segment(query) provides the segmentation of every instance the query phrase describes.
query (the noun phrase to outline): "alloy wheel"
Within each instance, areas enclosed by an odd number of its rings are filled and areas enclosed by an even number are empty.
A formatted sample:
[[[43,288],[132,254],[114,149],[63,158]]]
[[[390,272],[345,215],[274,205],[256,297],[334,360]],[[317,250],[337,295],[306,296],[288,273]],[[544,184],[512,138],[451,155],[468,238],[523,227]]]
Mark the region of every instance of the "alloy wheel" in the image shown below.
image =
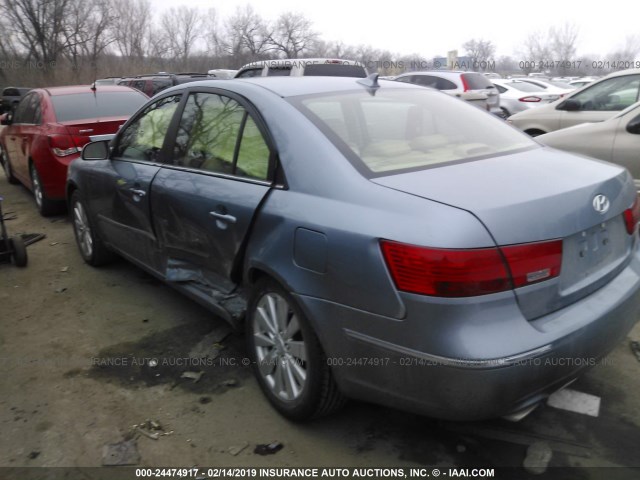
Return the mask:
[[[79,246],[85,258],[90,258],[93,253],[93,241],[87,215],[85,210],[81,203],[78,201],[73,204],[73,217],[74,227]]]
[[[307,347],[303,338],[298,317],[285,298],[274,292],[267,292],[258,300],[252,321],[256,359],[259,373],[272,393],[278,398],[285,401],[295,401],[302,395],[307,383],[308,372],[307,355]]]

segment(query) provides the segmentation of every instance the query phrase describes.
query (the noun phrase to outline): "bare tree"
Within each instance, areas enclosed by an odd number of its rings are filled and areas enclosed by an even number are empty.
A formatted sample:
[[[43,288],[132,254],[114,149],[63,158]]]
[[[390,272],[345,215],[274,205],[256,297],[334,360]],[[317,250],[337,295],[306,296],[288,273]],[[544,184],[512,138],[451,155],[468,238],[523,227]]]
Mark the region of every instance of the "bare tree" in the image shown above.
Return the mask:
[[[181,6],[176,8],[171,8],[164,13],[160,20],[160,24],[167,50],[175,59],[180,59],[184,68],[188,58],[192,52],[195,44],[200,35],[201,29],[201,19],[198,9],[191,7]]]
[[[300,54],[312,49],[318,35],[312,28],[312,22],[303,15],[299,13],[285,12],[276,21],[273,27],[273,30],[269,38],[269,42],[273,49],[281,53],[287,58],[298,58]]]
[[[249,4],[244,7],[238,7],[235,12],[224,24],[219,35],[210,33],[209,37],[215,39],[217,50],[223,53],[243,62],[250,60],[257,60],[264,56],[272,46],[269,44],[271,33],[267,25],[263,18],[257,13],[253,9]]]
[[[473,62],[472,66],[473,70],[485,70],[488,62],[494,58],[496,48],[491,41],[480,39],[479,40],[471,39],[463,44],[464,49]]]
[[[633,62],[640,54],[640,35],[628,35],[625,39],[622,45],[615,49],[607,56],[611,61],[618,62]]]
[[[64,36],[65,22],[68,11],[69,0],[1,0],[0,7],[0,15],[5,18],[7,27],[15,37],[18,44],[26,51],[27,57],[40,62],[45,72],[49,70],[54,66],[64,47]]]
[[[554,70],[562,75],[568,74],[574,67],[576,59],[577,43],[579,28],[574,24],[568,22],[558,27],[552,27],[549,29],[550,47],[552,60],[556,66],[549,69]]]
[[[64,54],[71,62],[74,69],[79,68],[81,60],[86,60],[91,68],[93,77],[97,77],[97,65],[98,57],[105,52],[108,46],[115,41],[112,29],[115,18],[109,0],[71,0],[64,31],[65,45]]]
[[[142,59],[147,52],[147,41],[152,22],[151,11],[151,6],[149,0],[111,0],[113,10],[117,17],[117,21],[114,26],[113,31],[116,47],[121,56],[131,59],[135,58]]]

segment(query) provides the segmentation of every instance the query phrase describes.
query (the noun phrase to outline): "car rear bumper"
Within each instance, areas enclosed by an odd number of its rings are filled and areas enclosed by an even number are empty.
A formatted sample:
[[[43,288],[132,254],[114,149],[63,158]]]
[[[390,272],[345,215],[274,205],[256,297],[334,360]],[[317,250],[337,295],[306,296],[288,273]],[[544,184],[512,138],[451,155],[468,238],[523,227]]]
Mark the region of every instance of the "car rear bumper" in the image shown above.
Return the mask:
[[[39,173],[44,191],[47,197],[52,200],[65,200],[67,174],[69,164],[75,159],[79,157],[79,153],[64,157],[58,157],[51,155],[44,161],[36,161],[35,165]]]
[[[634,325],[640,311],[640,259],[637,249],[628,266],[614,279],[596,292],[565,308],[531,322],[523,318],[517,307],[504,309],[503,301],[477,310],[464,321],[475,323],[471,331],[451,330],[442,335],[442,329],[420,328],[411,315],[419,306],[421,300],[414,295],[406,295],[408,315],[406,320],[391,319],[308,297],[299,297],[303,307],[311,317],[318,332],[341,389],[350,397],[440,418],[456,420],[474,420],[508,415],[541,401],[554,391],[570,382],[590,367],[600,364],[604,368],[609,368],[602,360],[625,336]],[[520,334],[499,335],[490,321],[493,315],[511,315],[510,323],[525,325]],[[422,317],[422,324],[429,326],[432,318]],[[442,313],[451,314],[453,310],[443,309]],[[445,322],[456,322],[451,316]],[[487,323],[486,330],[481,327],[483,322]]]

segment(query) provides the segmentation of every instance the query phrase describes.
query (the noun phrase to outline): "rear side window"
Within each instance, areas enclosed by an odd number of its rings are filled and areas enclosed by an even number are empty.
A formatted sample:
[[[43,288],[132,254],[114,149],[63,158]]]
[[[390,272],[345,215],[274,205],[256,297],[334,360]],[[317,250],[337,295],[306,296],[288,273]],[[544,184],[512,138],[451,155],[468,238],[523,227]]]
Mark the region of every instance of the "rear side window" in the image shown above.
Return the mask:
[[[35,92],[24,97],[20,102],[15,112],[14,119],[14,123],[19,124],[37,124],[41,123],[41,115],[40,96]]]
[[[248,69],[243,71],[238,74],[236,78],[242,78],[257,77],[261,76],[262,72],[262,68],[256,68],[252,69]]]
[[[233,99],[222,95],[207,93],[195,93],[190,95],[182,115],[174,148],[173,163],[180,166],[219,173],[263,180],[267,179],[270,151],[257,125],[242,105]]]
[[[466,84],[468,89],[473,90],[480,90],[484,89],[493,88],[493,84],[483,75],[478,73],[462,73],[461,76]]]
[[[59,95],[55,95],[51,97],[57,121],[62,122],[109,117],[129,117],[149,99],[139,93],[133,91],[117,92],[100,92],[98,89],[97,93],[90,93]]]
[[[304,76],[332,76],[345,77],[366,78],[366,72],[363,66],[343,64],[331,64],[322,63],[318,64],[306,64],[304,71]]]
[[[267,72],[267,76],[289,76],[291,73],[291,67],[278,67],[272,68],[270,67]]]

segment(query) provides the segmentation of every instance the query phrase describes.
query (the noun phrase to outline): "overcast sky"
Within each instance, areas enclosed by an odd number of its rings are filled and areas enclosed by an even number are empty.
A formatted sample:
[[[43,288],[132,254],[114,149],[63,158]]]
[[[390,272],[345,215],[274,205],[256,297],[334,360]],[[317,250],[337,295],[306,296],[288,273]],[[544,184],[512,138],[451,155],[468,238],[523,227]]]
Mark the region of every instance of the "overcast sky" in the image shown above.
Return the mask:
[[[596,8],[586,1],[572,2],[565,0],[508,1],[456,0],[417,1],[399,0],[366,2],[342,0],[271,0],[263,1],[223,0],[155,0],[151,3],[157,13],[172,6],[185,5],[205,9],[213,7],[224,17],[232,14],[236,7],[250,3],[265,19],[273,19],[286,10],[301,12],[314,22],[315,28],[325,40],[343,41],[348,44],[367,44],[396,53],[405,54],[417,53],[428,57],[438,54],[446,55],[447,50],[457,49],[463,54],[462,44],[470,38],[491,40],[497,47],[497,55],[514,55],[518,61],[517,49],[530,31],[541,30],[569,21],[579,25],[578,54],[593,53],[606,59],[606,54],[623,43],[625,36],[638,33],[638,18],[635,4],[616,0],[598,3]]]

